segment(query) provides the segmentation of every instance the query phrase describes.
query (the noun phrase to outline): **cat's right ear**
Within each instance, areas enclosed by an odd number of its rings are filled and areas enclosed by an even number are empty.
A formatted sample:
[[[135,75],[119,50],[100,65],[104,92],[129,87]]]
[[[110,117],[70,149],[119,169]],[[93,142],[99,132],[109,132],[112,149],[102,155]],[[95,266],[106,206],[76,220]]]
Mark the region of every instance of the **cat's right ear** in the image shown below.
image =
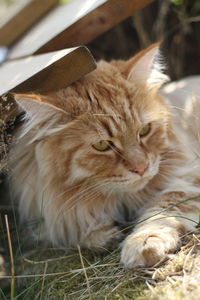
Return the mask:
[[[30,144],[50,135],[53,133],[59,132],[70,120],[70,119],[67,113],[61,109],[58,108],[53,105],[32,99],[28,97],[20,97],[15,99],[20,107],[25,111],[27,116],[25,118],[27,121],[26,125],[21,133],[21,137],[25,136],[33,129],[38,129],[34,133],[32,137],[29,142]]]
[[[37,100],[33,98],[22,96],[24,97],[15,97],[16,102],[17,102],[22,109],[23,110],[24,110],[31,119],[34,118],[36,118],[44,121],[50,118],[54,117],[58,119],[59,117],[62,118],[67,118],[69,117],[67,113],[61,109],[58,108],[51,104],[40,101],[38,97],[38,100]]]

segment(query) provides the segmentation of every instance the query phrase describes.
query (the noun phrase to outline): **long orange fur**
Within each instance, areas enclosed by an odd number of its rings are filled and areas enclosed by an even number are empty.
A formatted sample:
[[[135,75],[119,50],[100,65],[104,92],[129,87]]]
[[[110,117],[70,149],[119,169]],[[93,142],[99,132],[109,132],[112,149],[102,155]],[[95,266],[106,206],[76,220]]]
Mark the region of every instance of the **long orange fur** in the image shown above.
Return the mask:
[[[128,210],[129,217],[136,225],[131,233],[126,237],[121,245],[122,249],[121,261],[127,267],[150,265],[157,263],[179,247],[182,234],[189,230],[194,230],[198,220],[198,212],[200,208],[199,193],[199,174],[200,168],[196,150],[191,145],[191,136],[182,123],[182,115],[174,112],[172,105],[159,94],[159,89],[167,79],[156,59],[158,50],[155,45],[128,61],[99,62],[97,69],[67,88],[40,98],[39,101],[21,98],[17,101],[27,112],[26,120],[18,135],[18,140],[11,153],[12,177],[15,193],[18,197],[19,212],[22,219],[31,221],[42,217],[41,237],[57,245],[73,247],[78,244],[83,247],[100,248],[115,245],[123,238],[123,233],[117,224],[125,222],[124,207]],[[92,145],[102,140],[111,141],[113,146],[107,151],[97,151]],[[151,128],[147,136],[140,137],[139,132],[144,125],[151,123]],[[148,166],[142,175],[136,171],[144,165]]]

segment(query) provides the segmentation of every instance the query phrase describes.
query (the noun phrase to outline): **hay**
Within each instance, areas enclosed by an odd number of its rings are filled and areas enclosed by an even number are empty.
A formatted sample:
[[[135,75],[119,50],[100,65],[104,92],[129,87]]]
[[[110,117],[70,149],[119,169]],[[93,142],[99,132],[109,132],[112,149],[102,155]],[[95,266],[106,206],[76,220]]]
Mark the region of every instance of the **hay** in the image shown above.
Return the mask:
[[[43,244],[34,248],[30,246],[25,249],[21,249],[22,245],[16,249],[15,264],[15,299],[36,299],[61,300],[65,299],[74,300],[93,299],[118,300],[122,299],[147,300],[182,300],[199,299],[200,288],[198,283],[199,279],[200,263],[200,235],[189,234],[184,239],[184,244],[179,252],[171,256],[167,262],[156,268],[139,268],[132,270],[126,270],[119,263],[120,250],[118,249],[112,252],[99,253],[88,250],[76,249],[69,251],[62,249],[45,248]],[[10,277],[4,276],[2,292],[8,296],[10,292]],[[9,268],[7,268],[7,274],[9,274]],[[25,241],[26,246],[28,241]]]

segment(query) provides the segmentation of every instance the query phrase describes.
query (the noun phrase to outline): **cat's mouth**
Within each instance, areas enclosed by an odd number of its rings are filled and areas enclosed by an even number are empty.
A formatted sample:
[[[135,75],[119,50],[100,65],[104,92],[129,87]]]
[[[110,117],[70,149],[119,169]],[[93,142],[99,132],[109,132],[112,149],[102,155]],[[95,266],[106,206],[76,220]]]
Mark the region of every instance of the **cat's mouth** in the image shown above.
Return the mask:
[[[128,177],[130,178],[116,178],[116,177],[111,180],[110,181],[111,186],[110,187],[112,186],[114,190],[118,191],[127,190],[139,190],[143,188],[152,178],[152,176],[148,175],[144,176],[140,176],[142,177],[135,179]]]
[[[150,164],[149,168],[146,171],[142,176],[135,174],[131,172],[126,173],[124,176],[117,176],[110,178],[110,183],[113,185],[115,185],[115,189],[119,190],[120,189],[130,189],[139,190],[143,188],[159,171],[159,158],[153,163],[155,164]]]

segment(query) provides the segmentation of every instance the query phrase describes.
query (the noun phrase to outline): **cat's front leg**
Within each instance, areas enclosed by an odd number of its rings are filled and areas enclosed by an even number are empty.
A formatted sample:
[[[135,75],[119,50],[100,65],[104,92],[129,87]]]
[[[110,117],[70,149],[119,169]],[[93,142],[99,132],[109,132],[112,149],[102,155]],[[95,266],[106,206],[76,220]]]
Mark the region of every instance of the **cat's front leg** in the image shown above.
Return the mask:
[[[166,259],[169,254],[177,250],[181,244],[181,236],[188,230],[194,230],[198,220],[198,210],[199,202],[193,200],[192,206],[189,201],[184,202],[184,197],[187,201],[187,195],[180,193],[169,193],[158,198],[153,207],[149,208],[141,218],[135,229],[124,241],[122,245],[121,262],[128,268],[133,268],[137,266],[152,266]]]
[[[123,236],[122,232],[119,227],[115,225],[113,221],[108,221],[108,222],[97,225],[99,226],[94,226],[94,228],[90,231],[87,234],[84,238],[81,244],[85,247],[90,248],[94,248],[99,250],[102,248],[112,249],[113,248],[121,241]]]

